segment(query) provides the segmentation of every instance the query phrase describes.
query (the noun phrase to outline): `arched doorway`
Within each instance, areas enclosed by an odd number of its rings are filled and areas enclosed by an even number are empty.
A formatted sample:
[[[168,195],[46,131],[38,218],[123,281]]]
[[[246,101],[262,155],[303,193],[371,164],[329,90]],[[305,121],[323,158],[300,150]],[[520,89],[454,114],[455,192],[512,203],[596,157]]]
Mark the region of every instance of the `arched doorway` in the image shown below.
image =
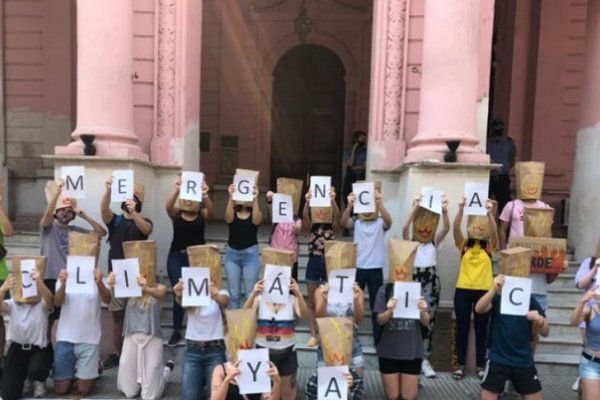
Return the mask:
[[[335,53],[325,47],[316,45],[301,45],[291,49],[283,55],[276,65],[274,71],[272,114],[271,157],[270,164],[271,187],[275,188],[276,177],[288,177],[306,180],[307,175],[324,175],[332,177],[332,185],[341,188],[343,135],[344,131],[345,71],[341,61]]]

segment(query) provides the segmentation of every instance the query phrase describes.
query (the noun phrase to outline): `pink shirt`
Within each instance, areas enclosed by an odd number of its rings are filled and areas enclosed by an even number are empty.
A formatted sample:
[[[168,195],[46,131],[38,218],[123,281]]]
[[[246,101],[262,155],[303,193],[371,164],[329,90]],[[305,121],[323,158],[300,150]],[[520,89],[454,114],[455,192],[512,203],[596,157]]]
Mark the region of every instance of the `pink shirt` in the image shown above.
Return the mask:
[[[517,199],[506,204],[499,218],[502,221],[510,224],[510,230],[509,237],[524,237],[524,211],[525,207],[549,207],[547,204],[539,200],[532,202],[526,202]]]
[[[299,249],[298,234],[293,231],[293,227],[296,225],[299,233],[302,228],[302,220],[300,218],[294,222],[288,223],[277,223],[272,234],[270,245],[275,248],[292,251],[295,253],[294,258],[295,263],[298,259]]]

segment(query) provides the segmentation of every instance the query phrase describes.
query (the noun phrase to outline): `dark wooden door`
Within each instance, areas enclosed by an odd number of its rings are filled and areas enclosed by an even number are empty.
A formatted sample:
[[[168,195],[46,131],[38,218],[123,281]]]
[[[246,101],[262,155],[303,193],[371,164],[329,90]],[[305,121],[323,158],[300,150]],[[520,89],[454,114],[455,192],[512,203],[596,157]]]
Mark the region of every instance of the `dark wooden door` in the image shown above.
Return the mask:
[[[327,175],[332,177],[332,185],[341,191],[344,117],[344,98],[345,94],[344,69],[340,60],[332,51],[324,47],[315,45],[302,45],[289,50],[277,63],[274,73],[272,112],[271,171],[271,187],[275,188],[276,177],[288,177],[306,180],[308,175]]]

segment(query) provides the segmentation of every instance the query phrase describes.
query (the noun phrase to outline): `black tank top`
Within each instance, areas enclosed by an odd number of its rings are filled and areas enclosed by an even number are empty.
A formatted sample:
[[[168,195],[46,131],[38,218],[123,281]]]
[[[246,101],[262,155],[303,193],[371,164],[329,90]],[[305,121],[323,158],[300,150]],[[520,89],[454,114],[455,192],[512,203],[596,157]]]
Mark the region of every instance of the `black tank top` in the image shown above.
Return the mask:
[[[236,212],[234,212],[234,218],[233,222],[229,224],[229,229],[228,246],[236,250],[243,250],[257,244],[257,235],[258,227],[252,223],[252,211],[247,219],[239,219]]]
[[[173,239],[171,244],[170,251],[180,251],[185,249],[189,246],[200,245],[205,245],[205,222],[201,214],[199,213],[196,219],[190,221],[186,220],[179,214],[173,222]]]
[[[239,392],[239,388],[237,384],[229,383],[227,392],[225,400],[246,400]],[[246,397],[249,400],[261,400],[262,394],[258,394],[247,394]],[[220,364],[223,370],[224,376],[226,376],[227,372],[224,364]]]

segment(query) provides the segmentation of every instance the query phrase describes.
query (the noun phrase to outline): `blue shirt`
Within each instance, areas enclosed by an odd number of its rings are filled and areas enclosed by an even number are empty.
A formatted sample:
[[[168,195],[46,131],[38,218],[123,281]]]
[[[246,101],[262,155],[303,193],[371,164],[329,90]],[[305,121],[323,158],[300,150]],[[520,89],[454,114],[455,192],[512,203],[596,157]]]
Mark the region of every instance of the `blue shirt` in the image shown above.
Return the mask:
[[[492,163],[502,164],[502,168],[499,170],[492,170],[490,175],[497,175],[508,174],[511,168],[511,163],[514,162],[516,155],[516,148],[513,140],[506,137],[496,138],[493,137],[488,139],[487,146],[487,152],[490,156]]]
[[[533,352],[531,347],[532,323],[524,316],[504,315],[500,313],[501,295],[496,295],[492,301],[489,342],[489,359],[496,363],[511,367],[534,367],[534,363]],[[537,310],[539,314],[545,317],[545,313],[537,301],[531,296],[529,310]]]

